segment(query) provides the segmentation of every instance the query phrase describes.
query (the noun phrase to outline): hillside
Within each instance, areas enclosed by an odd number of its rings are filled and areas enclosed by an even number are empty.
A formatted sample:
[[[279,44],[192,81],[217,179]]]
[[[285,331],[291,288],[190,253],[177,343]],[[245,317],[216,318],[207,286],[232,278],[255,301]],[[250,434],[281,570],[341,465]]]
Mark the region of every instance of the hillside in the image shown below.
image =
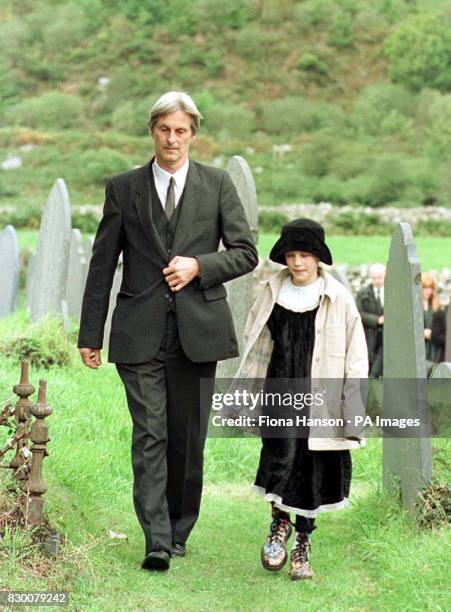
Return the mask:
[[[451,8],[448,0],[302,0],[234,0],[225,4],[212,0],[73,0],[69,2],[50,0],[13,2],[4,0],[0,7],[0,29],[3,51],[0,62],[0,161],[18,157],[17,168],[0,170],[0,205],[18,205],[22,213],[31,205],[42,205],[55,177],[66,178],[74,204],[101,203],[106,176],[146,161],[153,151],[146,130],[147,109],[160,94],[171,88],[191,92],[205,118],[193,155],[204,162],[223,165],[231,154],[244,155],[254,172],[260,204],[307,201],[376,206],[449,205],[451,198],[450,162],[451,140]],[[274,144],[290,145],[282,160],[274,158]]]

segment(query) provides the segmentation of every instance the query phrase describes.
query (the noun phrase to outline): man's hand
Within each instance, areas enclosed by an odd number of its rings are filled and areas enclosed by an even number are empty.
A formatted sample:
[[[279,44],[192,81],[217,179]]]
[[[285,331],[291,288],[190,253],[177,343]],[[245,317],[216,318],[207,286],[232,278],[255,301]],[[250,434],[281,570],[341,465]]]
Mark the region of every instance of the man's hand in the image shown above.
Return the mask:
[[[424,336],[426,340],[431,340],[431,329],[427,328],[425,328],[424,331]]]
[[[171,291],[175,292],[180,290],[193,280],[200,272],[199,264],[196,258],[188,257],[176,256],[169,262],[168,267],[163,269],[163,274],[165,275],[165,279]]]
[[[383,325],[384,323],[384,315],[380,315],[378,318],[378,323],[379,325]]]
[[[101,349],[81,348],[79,350],[81,358],[85,366],[91,368],[96,369],[102,364],[101,359]]]

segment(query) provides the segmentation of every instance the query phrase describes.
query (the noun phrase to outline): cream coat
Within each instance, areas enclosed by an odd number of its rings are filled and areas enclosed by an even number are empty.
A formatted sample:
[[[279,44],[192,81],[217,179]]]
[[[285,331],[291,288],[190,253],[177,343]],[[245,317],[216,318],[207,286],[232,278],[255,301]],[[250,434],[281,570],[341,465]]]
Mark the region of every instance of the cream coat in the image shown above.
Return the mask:
[[[312,450],[341,450],[358,448],[365,445],[363,427],[356,425],[355,415],[365,416],[365,408],[362,395],[365,399],[366,386],[362,379],[367,379],[368,373],[367,347],[361,319],[353,298],[346,288],[320,266],[319,271],[324,280],[324,292],[320,299],[319,309],[315,321],[315,333],[316,337],[312,359],[312,393],[319,391],[326,397],[340,398],[325,403],[321,408],[312,404],[310,418],[344,418],[345,427],[334,425],[327,428],[310,426],[308,446]],[[264,282],[259,295],[248,316],[244,332],[245,346],[240,366],[234,380],[234,386],[239,389],[246,380],[247,390],[254,379],[265,379],[273,346],[269,330],[266,324],[277,298],[279,290],[284,280],[289,274],[289,269],[285,268]]]

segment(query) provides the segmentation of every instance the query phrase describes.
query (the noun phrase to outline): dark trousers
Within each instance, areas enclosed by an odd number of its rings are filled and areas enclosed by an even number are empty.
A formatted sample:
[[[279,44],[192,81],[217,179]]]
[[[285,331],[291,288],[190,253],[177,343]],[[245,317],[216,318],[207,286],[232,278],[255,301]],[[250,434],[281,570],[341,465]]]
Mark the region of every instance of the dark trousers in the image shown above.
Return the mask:
[[[154,550],[170,550],[172,543],[185,543],[199,515],[203,478],[203,456],[210,409],[206,402],[200,402],[200,379],[210,379],[202,382],[211,388],[206,393],[213,393],[216,362],[194,363],[187,358],[180,344],[175,313],[169,310],[162,342],[155,359],[142,364],[115,364],[125,387],[128,405],[133,423],[132,441],[133,495],[135,510],[145,536],[146,554]]]

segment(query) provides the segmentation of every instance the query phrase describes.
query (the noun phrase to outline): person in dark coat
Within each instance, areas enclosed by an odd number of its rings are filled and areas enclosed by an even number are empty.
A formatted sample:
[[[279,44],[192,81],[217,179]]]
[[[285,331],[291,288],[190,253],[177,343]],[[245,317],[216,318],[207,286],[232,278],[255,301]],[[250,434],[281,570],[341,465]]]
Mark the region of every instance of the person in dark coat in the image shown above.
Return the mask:
[[[83,363],[90,368],[99,368],[111,287],[119,256],[123,253],[123,278],[112,319],[108,359],[115,364],[124,385],[133,425],[132,442],[133,496],[136,513],[145,535],[145,555],[142,567],[149,570],[168,570],[171,556],[184,556],[186,541],[198,517],[202,490],[204,448],[210,407],[200,401],[200,382],[202,378],[212,393],[217,361],[238,356],[238,345],[224,283],[252,271],[258,263],[258,256],[244,210],[230,176],[225,171],[189,160],[189,149],[200,123],[200,114],[193,100],[184,92],[169,92],[161,97],[151,109],[148,123],[155,150],[155,157],[141,167],[108,179],[103,216],[97,231],[84,294],[78,343]],[[217,252],[221,239],[225,249]]]
[[[441,308],[437,295],[437,287],[436,282],[432,275],[428,273],[422,273],[421,279],[423,298],[424,329],[426,360],[432,364],[437,364],[444,361],[445,354],[446,326],[445,310]]]
[[[384,264],[376,263],[369,268],[370,284],[361,289],[356,296],[356,303],[361,316],[364,327],[367,344],[370,367],[370,376],[377,378],[383,375],[383,335],[384,313],[384,288],[385,268]]]

